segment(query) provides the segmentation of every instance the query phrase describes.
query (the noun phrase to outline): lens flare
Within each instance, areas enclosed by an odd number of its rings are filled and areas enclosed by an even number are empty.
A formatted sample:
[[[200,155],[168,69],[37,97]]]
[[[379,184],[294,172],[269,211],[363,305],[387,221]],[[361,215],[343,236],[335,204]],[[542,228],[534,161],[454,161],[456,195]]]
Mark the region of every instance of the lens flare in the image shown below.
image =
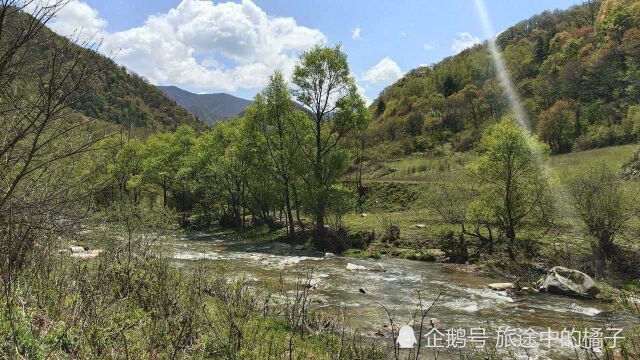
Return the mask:
[[[491,57],[500,83],[507,96],[508,103],[520,127],[530,136],[532,132],[532,126],[521,104],[520,100],[505,66],[504,60],[497,46],[495,32],[489,17],[484,0],[475,0],[476,7],[486,36]]]
[[[552,170],[545,162],[543,156],[539,151],[538,147],[533,144],[533,127],[522,105],[519,97],[512,80],[506,68],[504,60],[496,42],[496,34],[487,11],[486,5],[484,0],[475,0],[476,7],[488,45],[489,52],[501,86],[506,95],[507,100],[512,113],[521,129],[527,136],[530,148],[533,152],[547,182],[550,185],[556,209],[560,209],[571,216],[575,214],[575,209],[569,205],[568,196],[562,187],[554,186],[554,178]]]

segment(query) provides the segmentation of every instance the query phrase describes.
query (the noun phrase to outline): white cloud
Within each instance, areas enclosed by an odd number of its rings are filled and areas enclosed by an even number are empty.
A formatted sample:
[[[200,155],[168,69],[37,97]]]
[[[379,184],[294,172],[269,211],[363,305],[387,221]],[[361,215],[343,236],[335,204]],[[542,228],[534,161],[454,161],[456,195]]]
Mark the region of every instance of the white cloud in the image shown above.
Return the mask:
[[[428,51],[434,49],[434,44],[430,42],[426,42],[424,43],[423,44],[423,48]]]
[[[385,57],[379,62],[375,65],[366,71],[362,79],[373,84],[388,84],[393,82],[397,80],[403,76],[403,73],[396,62],[389,57]]]
[[[473,46],[480,43],[480,39],[467,32],[462,32],[457,34],[456,38],[454,38],[451,48],[454,54],[457,54],[464,50]]]
[[[59,34],[77,39],[82,42],[85,41],[98,41],[103,35],[103,30],[107,25],[107,21],[99,17],[97,11],[81,1],[71,1],[58,12],[56,17],[49,25],[52,30]]]
[[[361,35],[361,29],[358,25],[356,28],[352,29],[352,38],[355,40],[359,40],[362,38]]]
[[[119,63],[149,79],[152,83],[184,86],[207,89],[221,89],[225,91],[262,87],[266,84],[269,75],[276,69],[283,71],[287,76],[291,73],[299,53],[319,43],[326,44],[326,37],[318,30],[298,25],[294,18],[270,16],[250,0],[244,0],[240,3],[227,2],[215,4],[211,1],[197,0],[184,0],[176,7],[165,13],[150,16],[142,26],[118,32],[110,33],[103,30],[107,22],[98,17],[96,11],[80,0],[74,0],[68,5],[73,11],[63,10],[50,27],[61,35],[70,35],[69,30],[83,27],[102,30],[103,44],[101,50],[105,54],[117,53],[115,60]]]
[[[359,85],[356,81],[356,87],[359,94],[365,102],[365,103],[368,107],[372,102],[372,100],[365,94],[366,90],[363,86]]]

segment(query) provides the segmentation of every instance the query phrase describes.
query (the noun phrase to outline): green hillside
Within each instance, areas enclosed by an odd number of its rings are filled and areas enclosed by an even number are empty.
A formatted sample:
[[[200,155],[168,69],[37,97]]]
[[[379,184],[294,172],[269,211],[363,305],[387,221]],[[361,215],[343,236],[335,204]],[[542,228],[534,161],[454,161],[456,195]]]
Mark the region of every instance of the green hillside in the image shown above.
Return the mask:
[[[66,38],[58,35],[44,26],[31,41],[29,50],[34,58],[44,59],[51,55],[55,48],[67,47],[71,49],[75,48],[79,49],[79,45],[89,48],[91,60],[91,68],[86,71],[91,74],[87,82],[83,83],[83,95],[69,105],[72,109],[92,118],[122,125],[126,128],[136,128],[148,131],[174,130],[178,125],[189,125],[196,128],[203,128],[204,124],[199,121],[187,111],[142,77],[117,64],[110,58],[103,56],[96,51],[98,46],[86,43],[73,43]],[[7,21],[14,22],[16,31],[33,20],[25,13],[15,13]],[[19,32],[13,33],[9,32],[3,41],[10,41],[12,36],[18,36]],[[72,59],[61,59],[62,66],[70,66]],[[32,81],[38,81],[37,75]]]
[[[554,153],[559,153],[636,142],[640,135],[640,1],[590,1],[563,11],[548,11],[516,24],[500,34],[497,41],[528,116],[541,139],[548,143]],[[431,67],[421,67],[410,71],[400,80],[383,91],[370,107],[373,118],[369,131],[377,154],[400,155],[429,150],[450,142],[457,151],[465,151],[475,147],[484,128],[498,121],[508,110],[485,44],[481,44],[446,59]]]

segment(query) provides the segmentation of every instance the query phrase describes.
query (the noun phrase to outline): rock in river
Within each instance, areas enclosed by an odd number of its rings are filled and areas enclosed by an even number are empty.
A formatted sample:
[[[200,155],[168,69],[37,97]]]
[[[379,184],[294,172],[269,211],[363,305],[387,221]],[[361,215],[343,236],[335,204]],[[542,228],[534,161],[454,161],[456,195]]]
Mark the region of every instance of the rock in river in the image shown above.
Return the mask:
[[[498,291],[512,290],[515,289],[515,285],[514,284],[509,282],[504,282],[506,283],[491,283],[487,285],[490,289]]]
[[[335,258],[336,256],[335,254],[330,252],[326,252],[324,255],[324,258]]]
[[[558,266],[551,268],[544,278],[540,279],[538,283],[539,291],[543,291],[555,294],[577,297],[592,298],[598,294],[599,290],[592,278],[586,274],[576,270]]]
[[[69,248],[72,254],[73,253],[81,253],[85,252],[85,248],[81,246],[77,246],[71,245]]]
[[[350,263],[348,263],[346,267],[347,270],[367,270],[366,267],[363,266]]]
[[[386,271],[386,270],[382,264],[378,263],[376,263],[370,268],[368,269],[371,271],[378,272],[382,272]]]
[[[83,259],[92,259],[97,257],[105,251],[102,249],[91,249],[93,250],[88,250],[81,252],[75,252],[70,255],[73,257]]]

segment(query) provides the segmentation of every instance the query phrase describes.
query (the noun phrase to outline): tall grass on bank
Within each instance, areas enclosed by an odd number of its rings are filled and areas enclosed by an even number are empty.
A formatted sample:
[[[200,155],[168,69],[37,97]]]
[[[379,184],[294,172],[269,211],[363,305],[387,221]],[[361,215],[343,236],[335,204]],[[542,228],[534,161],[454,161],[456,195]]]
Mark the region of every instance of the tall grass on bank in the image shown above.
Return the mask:
[[[0,359],[60,359],[77,358],[138,359],[142,358],[177,359],[187,358],[212,359],[383,359],[384,352],[378,344],[363,340],[347,332],[333,319],[327,318],[305,305],[311,302],[307,286],[298,284],[292,292],[289,287],[278,293],[269,293],[251,289],[243,279],[231,281],[224,273],[210,273],[198,267],[188,272],[179,271],[164,258],[120,257],[104,255],[92,260],[77,260],[62,254],[56,254],[29,269],[19,281],[14,307],[0,306]]]

